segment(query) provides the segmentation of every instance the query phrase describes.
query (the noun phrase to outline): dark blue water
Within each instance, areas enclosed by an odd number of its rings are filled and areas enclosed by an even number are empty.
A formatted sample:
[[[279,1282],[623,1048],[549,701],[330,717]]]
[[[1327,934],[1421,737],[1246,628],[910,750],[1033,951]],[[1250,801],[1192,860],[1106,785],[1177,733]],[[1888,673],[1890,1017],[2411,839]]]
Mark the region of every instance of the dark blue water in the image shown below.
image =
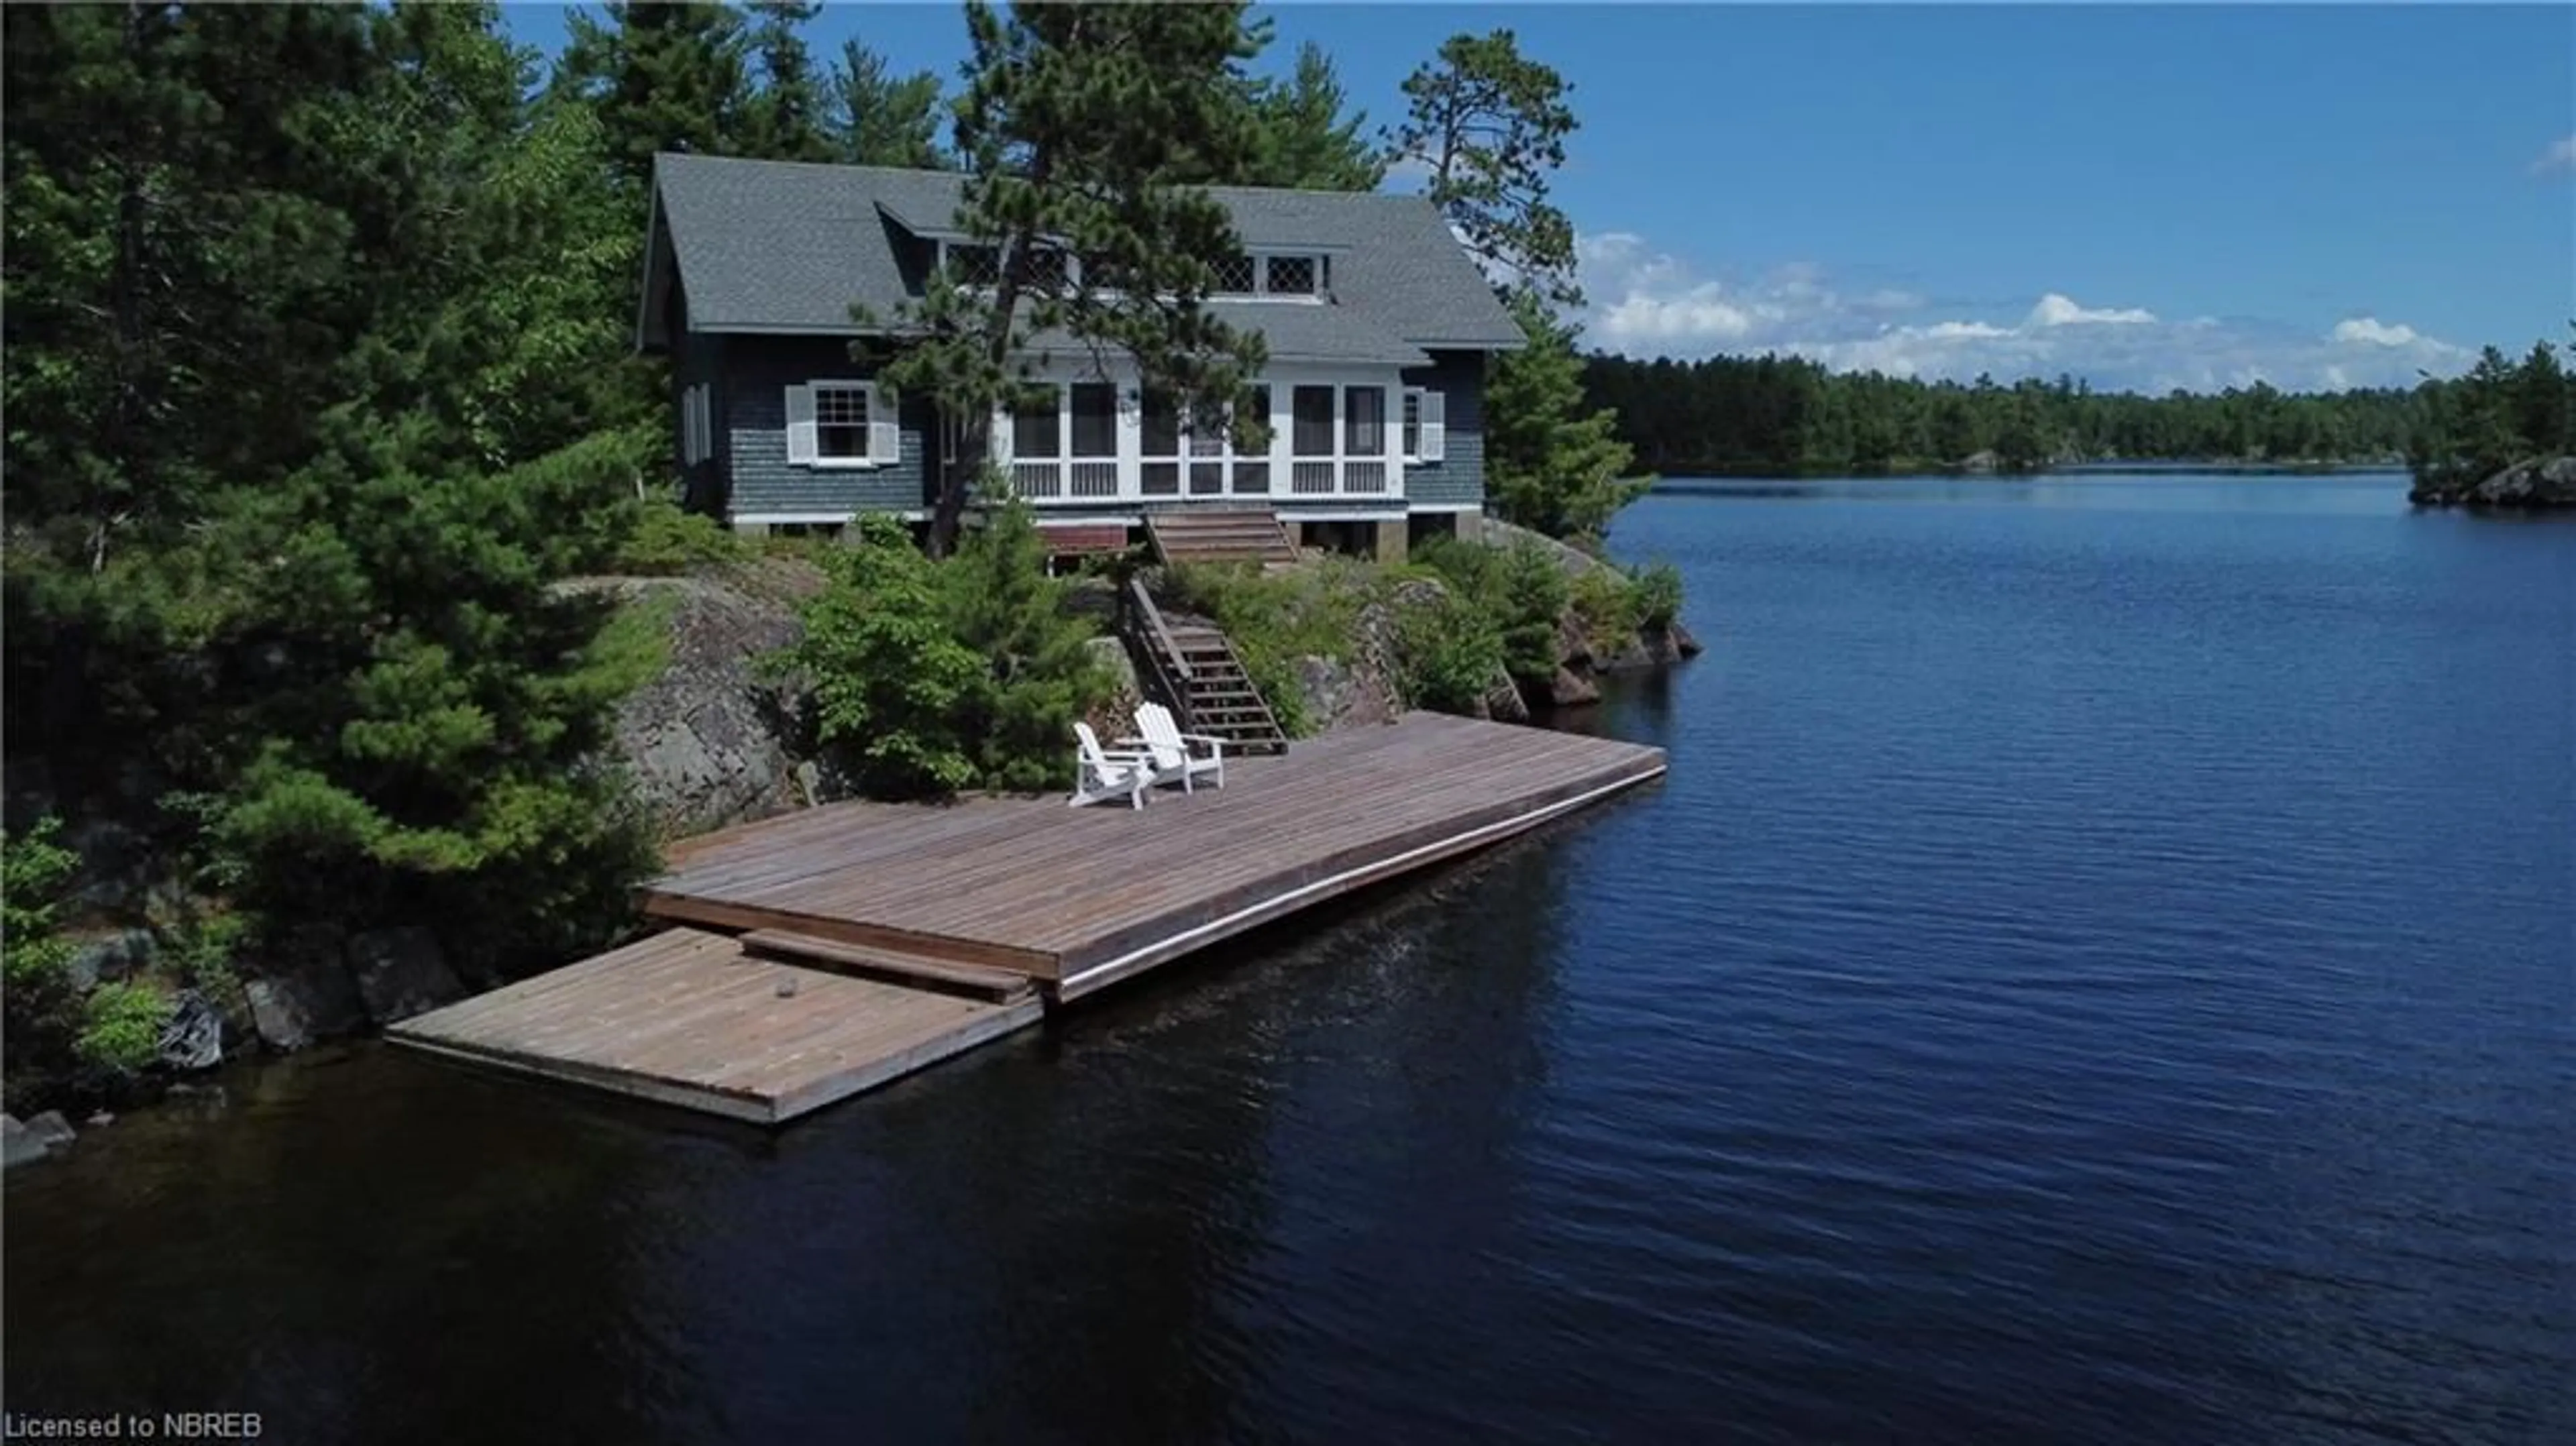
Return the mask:
[[[248,1409],[282,1441],[1265,1441],[2544,1442],[2576,1437],[2576,527],[2406,512],[2401,479],[1730,485],[1643,501],[1618,529],[1623,551],[1680,563],[1709,655],[1615,697],[1593,725],[1672,750],[1668,783],[1459,871],[1107,997],[1048,1029],[765,1137],[360,1050],[232,1077],[227,1101],[126,1120],[7,1183],[6,1378],[9,1410]]]

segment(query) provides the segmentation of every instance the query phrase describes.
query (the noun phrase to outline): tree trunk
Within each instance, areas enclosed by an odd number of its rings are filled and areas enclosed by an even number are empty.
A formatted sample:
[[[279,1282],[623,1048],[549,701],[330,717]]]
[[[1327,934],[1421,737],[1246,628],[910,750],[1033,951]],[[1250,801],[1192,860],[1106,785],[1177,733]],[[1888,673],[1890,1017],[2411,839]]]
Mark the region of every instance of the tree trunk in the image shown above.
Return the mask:
[[[953,550],[966,504],[989,456],[989,415],[979,428],[974,417],[960,418],[959,462],[940,480],[926,547],[932,558],[945,558]],[[1002,261],[992,308],[985,318],[985,350],[989,376],[1003,378],[1007,390],[1011,335],[1022,288],[1021,258],[1032,238],[1024,232],[998,247]]]
[[[932,517],[927,549],[931,558],[945,558],[953,549],[969,490],[984,468],[990,453],[990,417],[979,427],[973,418],[960,418],[957,425],[958,445],[956,454],[947,460],[946,472],[940,482]]]

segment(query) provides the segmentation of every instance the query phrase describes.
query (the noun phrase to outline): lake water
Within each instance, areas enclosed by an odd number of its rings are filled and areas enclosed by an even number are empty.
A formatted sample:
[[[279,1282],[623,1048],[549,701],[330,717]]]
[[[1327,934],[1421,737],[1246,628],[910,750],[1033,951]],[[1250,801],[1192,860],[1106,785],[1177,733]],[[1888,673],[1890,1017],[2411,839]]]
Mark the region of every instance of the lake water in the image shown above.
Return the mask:
[[[769,1136],[496,1080],[363,1047],[227,1076],[226,1093],[128,1118],[6,1182],[6,1394],[10,1412],[256,1410],[274,1442],[1458,1441],[2537,1442],[2576,1438],[2576,527],[2407,512],[2400,477],[1715,484],[1650,497],[1621,521],[1620,550],[1680,564],[1708,656],[1616,695],[1590,725],[1672,750],[1665,784],[1435,879],[1101,998],[1044,1029]]]

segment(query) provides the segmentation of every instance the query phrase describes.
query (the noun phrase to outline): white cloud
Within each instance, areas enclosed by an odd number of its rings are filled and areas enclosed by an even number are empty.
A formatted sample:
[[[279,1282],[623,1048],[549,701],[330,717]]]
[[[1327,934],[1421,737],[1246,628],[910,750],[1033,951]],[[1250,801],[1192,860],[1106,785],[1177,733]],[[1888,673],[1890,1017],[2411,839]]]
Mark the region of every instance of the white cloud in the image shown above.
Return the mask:
[[[1409,183],[1427,180],[1432,175],[1432,167],[1428,160],[1416,154],[1407,153],[1394,159],[1387,167],[1386,178],[1387,183]]]
[[[2153,313],[2141,308],[2111,309],[2086,309],[2063,294],[2051,292],[2042,296],[2027,318],[2026,325],[2033,327],[2047,327],[2090,324],[2146,324],[2157,321]]]
[[[2401,324],[2393,325],[2381,323],[2376,318],[2365,316],[2341,321],[2331,331],[2330,340],[2340,343],[2396,347],[2410,346],[2424,339],[2412,327]]]
[[[1936,307],[1922,295],[1890,288],[1844,288],[1825,269],[1801,263],[1743,279],[1710,277],[1633,233],[1611,232],[1578,237],[1579,276],[1588,294],[1587,343],[1636,356],[1798,355],[1844,371],[1868,370],[1934,380],[2074,373],[2100,389],[2209,390],[2264,381],[2285,389],[2412,385],[2419,370],[2450,374],[2467,365],[2469,352],[2402,324],[2363,315],[2346,319],[2322,335],[2264,320],[2199,316],[2168,322],[2139,307],[2089,307],[2062,292],[2044,290],[2028,308]]]
[[[2576,173],[2576,133],[2549,143],[2531,167],[2534,174],[2547,174],[2555,172]]]

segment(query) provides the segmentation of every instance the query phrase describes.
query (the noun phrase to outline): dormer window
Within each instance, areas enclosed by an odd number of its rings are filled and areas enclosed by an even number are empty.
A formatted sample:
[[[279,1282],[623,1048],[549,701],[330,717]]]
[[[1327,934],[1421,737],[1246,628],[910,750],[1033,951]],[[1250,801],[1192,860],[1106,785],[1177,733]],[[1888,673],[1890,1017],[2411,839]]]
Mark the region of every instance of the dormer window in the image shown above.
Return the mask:
[[[1215,278],[1212,290],[1214,294],[1247,296],[1257,293],[1259,272],[1254,258],[1240,252],[1217,259],[1212,268]]]
[[[1309,255],[1274,255],[1266,258],[1266,293],[1274,295],[1312,295],[1317,291],[1320,267],[1317,258]]]
[[[1302,252],[1265,252],[1257,254],[1235,253],[1212,262],[1213,282],[1210,295],[1228,299],[1317,300],[1329,287],[1328,258],[1318,254]]]
[[[1032,246],[1027,250],[1022,273],[1023,284],[1033,289],[1051,292],[1064,290],[1071,283],[1072,269],[1067,254],[1061,248],[1041,243]]]
[[[995,284],[999,279],[998,253],[995,247],[985,244],[943,242],[943,264],[953,283],[965,286],[986,286]]]
[[[942,265],[953,282],[962,287],[989,287],[998,283],[1000,276],[999,251],[992,244],[950,241],[942,243]],[[1063,248],[1049,243],[1036,243],[1028,249],[1026,263],[1020,268],[1022,285],[1045,293],[1066,290],[1079,270]]]

